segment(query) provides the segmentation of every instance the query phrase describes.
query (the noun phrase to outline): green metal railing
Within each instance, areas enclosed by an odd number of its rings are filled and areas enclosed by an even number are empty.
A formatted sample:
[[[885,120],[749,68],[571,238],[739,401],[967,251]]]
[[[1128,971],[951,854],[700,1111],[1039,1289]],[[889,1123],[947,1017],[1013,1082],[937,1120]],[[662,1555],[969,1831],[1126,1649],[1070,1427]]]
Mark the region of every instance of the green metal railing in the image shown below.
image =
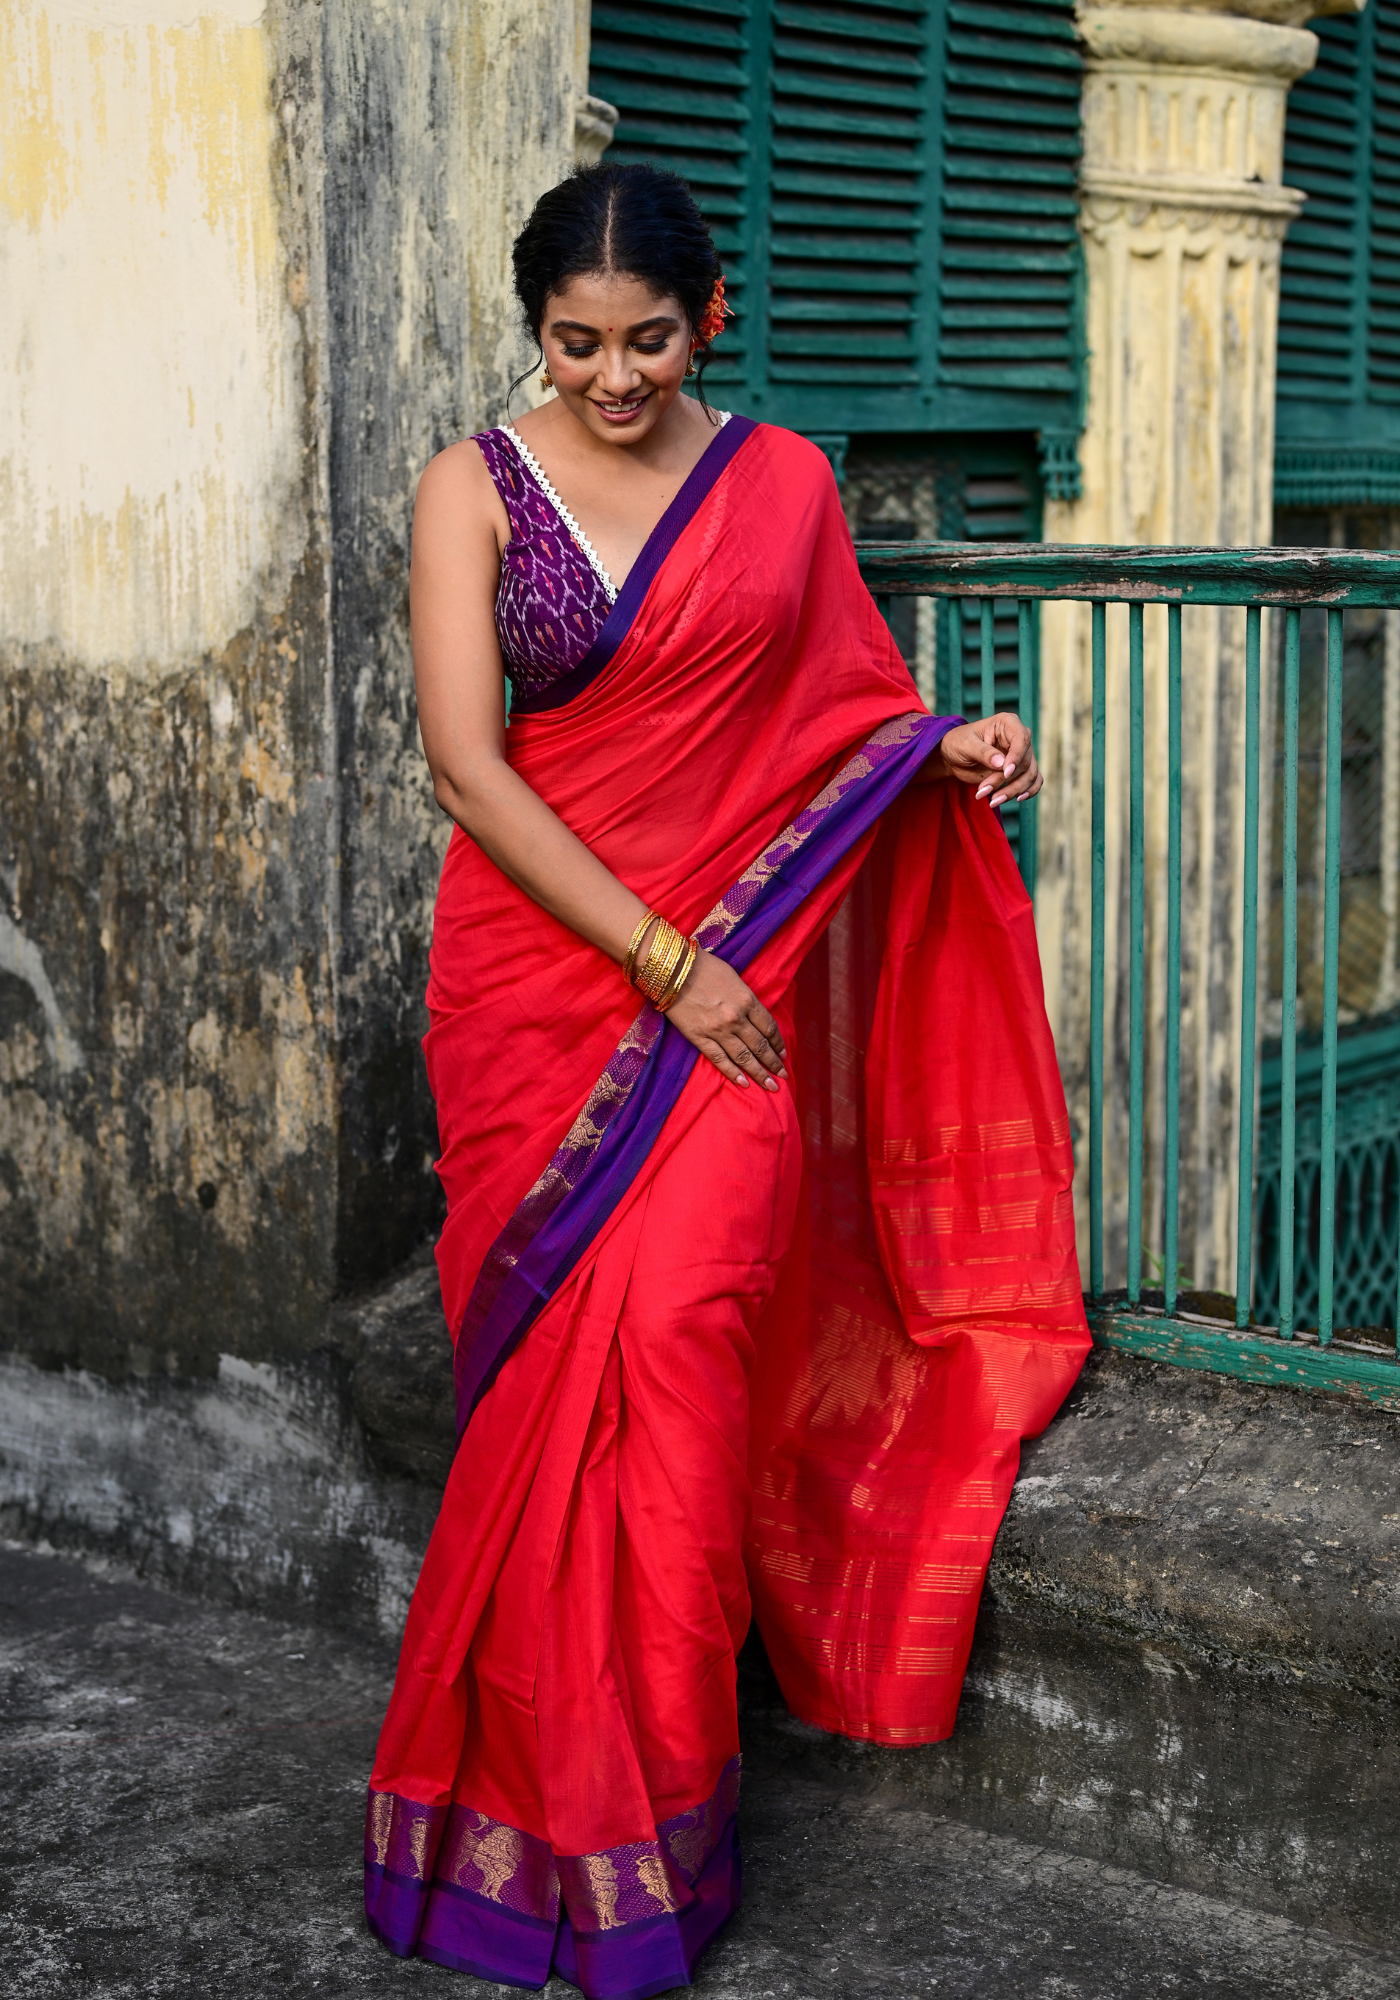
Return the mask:
[[[1352,550],[1125,549],[1064,546],[864,542],[857,545],[862,573],[880,603],[899,593],[973,602],[977,617],[944,618],[938,628],[965,651],[970,627],[979,635],[981,713],[995,709],[994,612],[1008,598],[1016,603],[1022,711],[1033,719],[1040,662],[1039,605],[1060,600],[1089,602],[1091,711],[1088,1135],[1089,1302],[1096,1339],[1177,1363],[1246,1377],[1344,1390],[1400,1407],[1400,1366],[1377,1327],[1400,1324],[1400,1146],[1373,1145],[1370,1163],[1341,1162],[1347,1244],[1385,1242],[1389,1296],[1363,1339],[1337,1320],[1338,1163],[1338,981],[1341,903],[1343,620],[1347,610],[1400,608],[1400,554]],[[1242,859],[1239,905],[1240,1017],[1234,1205],[1236,1246],[1233,1315],[1187,1291],[1179,1279],[1182,926],[1182,610],[1189,605],[1243,610]],[[1108,606],[1127,606],[1127,1142],[1126,1146],[1127,1210],[1123,1285],[1110,1289],[1105,1268],[1105,954],[1107,934]],[[1165,971],[1160,1304],[1142,1284],[1146,1051],[1146,910],[1144,622],[1148,606],[1163,607],[1167,719],[1165,882]],[[1302,1052],[1318,1086],[1315,1144],[1298,1151],[1298,816],[1300,619],[1307,606],[1326,613],[1321,1041]],[[1277,1154],[1262,1183],[1268,1214],[1267,1270],[1256,1271],[1258,1208],[1255,1149],[1258,1060],[1261,701],[1265,608],[1279,622],[1278,701],[1282,748],[1281,1007],[1277,1057],[1264,1081],[1278,1101]],[[1019,865],[1034,894],[1038,858],[1035,805],[1020,810]],[[962,657],[939,666],[939,689],[977,686]],[[1296,1284],[1300,1253],[1310,1271],[1303,1326]],[[1253,1309],[1266,1297],[1276,1319],[1261,1326]]]

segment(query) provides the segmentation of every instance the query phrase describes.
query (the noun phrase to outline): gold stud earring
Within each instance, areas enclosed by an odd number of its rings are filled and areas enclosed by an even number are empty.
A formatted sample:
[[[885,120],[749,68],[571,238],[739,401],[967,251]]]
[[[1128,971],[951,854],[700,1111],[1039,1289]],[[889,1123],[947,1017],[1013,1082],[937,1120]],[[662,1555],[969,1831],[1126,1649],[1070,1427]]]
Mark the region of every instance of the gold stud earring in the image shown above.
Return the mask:
[[[551,374],[547,366],[540,377],[541,386],[545,389],[549,389],[554,386]]]

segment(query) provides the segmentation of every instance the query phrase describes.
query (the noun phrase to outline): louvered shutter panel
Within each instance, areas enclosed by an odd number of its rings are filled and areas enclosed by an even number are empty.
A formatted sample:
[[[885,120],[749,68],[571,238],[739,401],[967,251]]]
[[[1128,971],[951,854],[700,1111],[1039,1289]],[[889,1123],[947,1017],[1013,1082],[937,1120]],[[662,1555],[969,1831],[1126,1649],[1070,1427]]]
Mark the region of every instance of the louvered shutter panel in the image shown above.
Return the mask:
[[[1053,0],[994,6],[956,0],[949,6],[946,54],[939,378],[946,384],[980,390],[1050,390],[1071,398],[1078,384],[1079,252],[1076,179],[1080,145],[1081,62],[1070,13]]]
[[[1370,230],[1368,342],[1368,390],[1373,401],[1400,404],[1400,8],[1385,0],[1377,6],[1372,24],[1373,52],[1373,109],[1371,127]]]
[[[736,315],[706,374],[711,383],[744,380],[743,354],[748,338],[747,266],[754,231],[749,73],[749,0],[700,0],[685,6],[645,0],[639,5],[595,5],[592,10],[591,90],[619,109],[618,132],[606,156],[611,160],[651,160],[685,177],[708,221],[726,273],[726,296]]]
[[[655,160],[685,175],[713,226],[743,321],[725,334],[707,379],[734,384],[733,405],[811,433],[1018,429],[1072,437],[1079,424],[1078,254],[1074,184],[1078,150],[1079,60],[1069,0],[949,0],[765,0],[636,0],[594,6],[591,88],[622,114],[610,158]]]
[[[830,384],[863,389],[912,387],[920,381],[916,323],[924,278],[931,85],[925,0],[882,0],[880,7],[834,0],[773,0],[770,123],[770,290],[767,364],[775,384]]]
[[[1284,244],[1281,264],[1275,498],[1278,506],[1400,505],[1400,0],[1371,0],[1362,15],[1316,21],[1320,55],[1315,69],[1292,87],[1286,114],[1284,179],[1309,197]]]
[[[1364,144],[1361,60],[1356,19],[1319,21],[1320,45],[1317,67],[1292,86],[1287,111],[1284,181],[1307,194],[1306,206],[1290,228],[1281,271],[1278,347],[1278,394],[1281,399],[1348,401],[1355,395],[1364,230]]]

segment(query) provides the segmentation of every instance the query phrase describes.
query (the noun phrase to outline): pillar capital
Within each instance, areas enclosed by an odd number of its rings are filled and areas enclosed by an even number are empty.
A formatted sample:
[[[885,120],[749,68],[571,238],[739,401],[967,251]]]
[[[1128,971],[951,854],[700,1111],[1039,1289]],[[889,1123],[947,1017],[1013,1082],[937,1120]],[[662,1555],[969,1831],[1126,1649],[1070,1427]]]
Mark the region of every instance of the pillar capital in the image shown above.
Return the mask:
[[[1242,79],[1269,79],[1285,85],[1312,67],[1317,55],[1317,37],[1302,27],[1233,12],[1140,5],[1129,3],[1081,8],[1077,23],[1086,47],[1091,73],[1114,67],[1212,71]]]
[[[1230,233],[1278,241],[1302,202],[1302,195],[1281,185],[1283,124],[1287,87],[1316,61],[1317,37],[1303,28],[1205,9],[1174,9],[1127,4],[1084,8],[1078,24],[1087,50],[1082,181],[1086,229],[1091,233],[1122,221],[1134,229],[1180,226],[1197,233],[1214,219]]]
[[[1193,0],[1176,8],[1164,9],[1160,0],[1115,0],[1113,7],[1102,9],[1081,5],[1080,16],[1091,11],[1131,12],[1140,14],[1170,12],[1176,15],[1189,15],[1201,19],[1212,17],[1229,21],[1255,22],[1300,28],[1309,20],[1325,16],[1362,12],[1366,0]]]

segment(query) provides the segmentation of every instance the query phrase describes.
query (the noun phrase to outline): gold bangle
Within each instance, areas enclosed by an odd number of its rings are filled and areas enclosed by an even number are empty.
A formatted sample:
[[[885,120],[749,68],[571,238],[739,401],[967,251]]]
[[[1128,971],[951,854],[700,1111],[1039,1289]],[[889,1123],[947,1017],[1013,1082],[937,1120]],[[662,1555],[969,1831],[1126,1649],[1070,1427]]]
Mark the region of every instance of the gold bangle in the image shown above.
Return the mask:
[[[683,985],[690,972],[694,959],[694,946],[691,940],[687,939],[680,961],[666,990],[656,1004],[661,1012],[665,1013],[679,996]]]
[[[656,1004],[659,1011],[666,1013],[679,997],[694,966],[699,950],[698,941],[693,937],[687,940],[687,948],[680,967],[674,977],[669,990]]]
[[[649,955],[639,981],[640,988],[654,1005],[662,995],[670,982],[684,949],[684,937],[672,926],[665,922],[658,937],[658,941]]]
[[[655,924],[646,953],[638,962],[635,957],[632,976],[634,985],[641,989],[647,977],[647,968],[653,963],[664,948],[668,933],[672,929],[658,911],[651,914],[651,920]]]
[[[669,986],[686,946],[683,934],[671,924],[663,924],[664,938],[661,944],[652,946],[638,984],[654,1007]]]
[[[661,922],[658,912],[647,910],[631,936],[623,966],[624,977],[632,984],[634,976],[636,955],[647,928],[654,922]]]

